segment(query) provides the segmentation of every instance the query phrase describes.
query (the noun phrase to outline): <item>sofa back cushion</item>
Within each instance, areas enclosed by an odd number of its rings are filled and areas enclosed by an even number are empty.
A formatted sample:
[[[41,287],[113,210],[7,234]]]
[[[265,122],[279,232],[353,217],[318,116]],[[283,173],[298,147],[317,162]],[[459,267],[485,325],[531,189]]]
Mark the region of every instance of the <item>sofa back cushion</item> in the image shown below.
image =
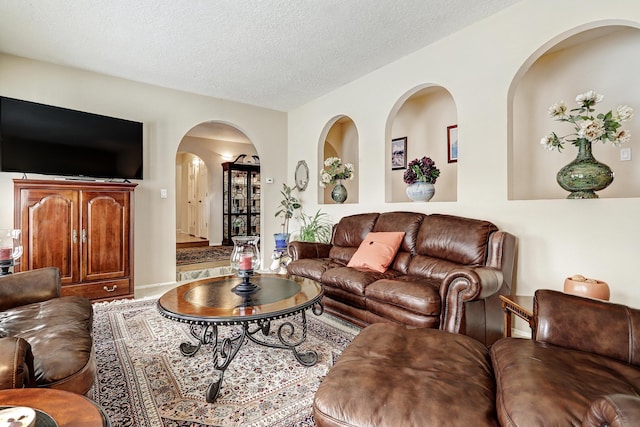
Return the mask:
[[[604,301],[581,297],[551,290],[539,290],[535,292],[534,307],[534,318],[536,322],[536,330],[535,337],[536,341],[542,342],[566,348],[574,349],[616,359],[640,367],[640,310]]]
[[[489,237],[493,232],[497,231],[497,226],[487,221],[440,214],[430,214],[423,220],[417,235],[416,248],[417,254],[429,257],[436,258],[467,266],[481,266],[485,264],[487,256],[487,248]]]
[[[404,238],[399,250],[413,254],[415,253],[416,242],[418,231],[422,222],[426,215],[414,212],[389,212],[387,213],[381,213],[377,219],[373,228],[373,232],[404,232]]]
[[[330,258],[340,261],[346,264],[355,252],[370,231],[372,231],[375,222],[379,215],[378,213],[367,213],[363,214],[359,214],[343,217],[334,227],[332,239],[332,247],[329,254]]]

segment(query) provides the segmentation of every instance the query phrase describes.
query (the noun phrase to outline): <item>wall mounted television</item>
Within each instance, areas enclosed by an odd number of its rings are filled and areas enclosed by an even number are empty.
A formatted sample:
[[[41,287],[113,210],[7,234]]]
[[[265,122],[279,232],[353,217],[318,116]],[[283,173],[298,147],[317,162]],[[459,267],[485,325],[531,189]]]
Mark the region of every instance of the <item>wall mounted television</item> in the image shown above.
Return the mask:
[[[5,97],[0,97],[0,171],[41,174],[85,178],[122,179],[143,179],[143,127],[142,123]]]

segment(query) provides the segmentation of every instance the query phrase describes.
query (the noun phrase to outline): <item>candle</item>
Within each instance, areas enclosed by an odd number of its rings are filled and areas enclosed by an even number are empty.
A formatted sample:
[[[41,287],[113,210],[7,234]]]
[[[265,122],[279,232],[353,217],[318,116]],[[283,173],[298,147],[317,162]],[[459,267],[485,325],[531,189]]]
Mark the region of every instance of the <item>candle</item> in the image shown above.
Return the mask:
[[[9,260],[11,260],[12,257],[11,257],[13,250],[13,248],[9,247],[2,247],[4,248],[0,248],[0,260],[4,261]]]
[[[239,263],[239,269],[242,270],[251,270],[252,268],[252,256],[250,255],[246,255],[242,254]]]

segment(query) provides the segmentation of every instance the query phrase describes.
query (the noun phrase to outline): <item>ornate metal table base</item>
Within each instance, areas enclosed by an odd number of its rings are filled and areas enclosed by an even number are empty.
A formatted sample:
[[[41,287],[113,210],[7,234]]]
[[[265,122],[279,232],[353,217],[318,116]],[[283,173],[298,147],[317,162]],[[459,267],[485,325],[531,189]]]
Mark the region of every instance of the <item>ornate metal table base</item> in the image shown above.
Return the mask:
[[[241,346],[248,340],[260,345],[272,348],[291,350],[299,363],[304,366],[312,366],[316,364],[318,359],[317,351],[311,350],[303,352],[298,351],[298,347],[305,342],[307,335],[307,324],[306,313],[304,309],[300,311],[302,325],[302,331],[299,339],[293,341],[295,334],[295,326],[289,321],[282,323],[275,334],[279,342],[271,342],[258,338],[259,332],[266,337],[270,335],[271,321],[284,317],[289,317],[299,313],[292,313],[285,316],[281,315],[271,318],[267,318],[254,321],[247,321],[239,320],[225,324],[199,322],[202,324],[190,324],[190,334],[199,341],[195,344],[185,342],[180,345],[180,351],[185,356],[194,356],[203,345],[212,344],[214,369],[220,373],[218,379],[212,382],[206,391],[206,401],[213,404],[219,395],[225,371],[237,354]],[[241,325],[241,330],[237,336],[230,338],[220,338],[218,334],[218,326]],[[318,302],[311,307],[314,315],[321,315],[323,311],[322,303]]]

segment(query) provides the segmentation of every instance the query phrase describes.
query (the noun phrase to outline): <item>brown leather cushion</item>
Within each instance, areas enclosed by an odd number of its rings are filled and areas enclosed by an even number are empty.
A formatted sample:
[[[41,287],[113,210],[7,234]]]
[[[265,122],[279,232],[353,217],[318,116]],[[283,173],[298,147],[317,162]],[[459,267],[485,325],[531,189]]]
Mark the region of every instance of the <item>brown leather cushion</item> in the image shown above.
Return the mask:
[[[409,329],[399,325],[380,323],[365,328],[347,348],[321,384],[314,398],[313,411],[317,426],[439,426],[443,425],[496,426],[494,401],[495,391],[487,348],[479,342],[466,336],[432,329]]]
[[[640,370],[632,365],[591,353],[568,349],[526,339],[506,338],[497,341],[491,348],[491,355],[497,386],[496,406],[499,419],[503,425],[518,426],[544,425],[553,426],[565,426],[580,425],[588,410],[592,401],[603,395],[618,393],[632,395],[640,394]]]
[[[329,269],[338,267],[344,264],[339,264],[332,260],[327,258],[304,258],[299,260],[291,261],[287,266],[287,270],[289,274],[295,275],[312,279],[316,281],[320,281],[322,274]]]
[[[412,253],[415,251],[416,238],[420,225],[425,217],[425,214],[413,212],[387,212],[385,213],[381,213],[377,219],[373,228],[373,232],[378,232],[401,231],[405,233],[401,248],[401,251]]]
[[[352,293],[361,296],[365,296],[365,288],[374,281],[386,278],[392,278],[400,275],[401,273],[394,270],[388,270],[383,273],[367,269],[344,267],[340,267],[327,270],[321,275],[321,282],[326,286],[332,286]]]
[[[552,290],[540,289],[535,292],[536,341],[539,341],[614,358],[640,367],[640,310],[619,304],[571,295]]]
[[[366,298],[370,300],[379,302],[424,315],[439,316],[441,309],[441,304],[439,292],[439,281],[417,276],[401,276],[396,278],[379,280],[371,284],[366,288],[365,293]],[[383,315],[386,313],[378,313],[377,314]]]
[[[335,227],[332,244],[339,247],[349,247],[356,248],[361,244],[368,232],[371,231],[379,214],[377,213],[366,213],[364,214],[359,214],[343,217]]]
[[[484,265],[487,257],[487,244],[491,233],[497,231],[497,227],[493,224],[486,221],[447,215],[433,214],[425,218],[418,232],[416,250],[418,254],[450,261],[459,264],[471,266],[477,266]]]
[[[10,336],[16,336],[25,339],[31,346],[34,359],[34,370],[37,385],[64,389],[83,394],[91,387],[95,373],[95,363],[92,350],[92,319],[93,313],[90,301],[84,298],[75,296],[65,296],[0,312],[0,331]]]

